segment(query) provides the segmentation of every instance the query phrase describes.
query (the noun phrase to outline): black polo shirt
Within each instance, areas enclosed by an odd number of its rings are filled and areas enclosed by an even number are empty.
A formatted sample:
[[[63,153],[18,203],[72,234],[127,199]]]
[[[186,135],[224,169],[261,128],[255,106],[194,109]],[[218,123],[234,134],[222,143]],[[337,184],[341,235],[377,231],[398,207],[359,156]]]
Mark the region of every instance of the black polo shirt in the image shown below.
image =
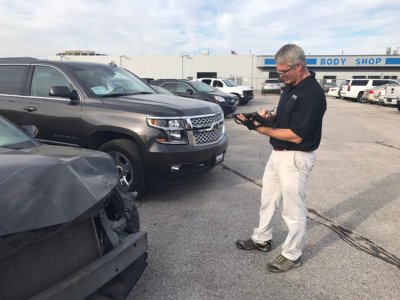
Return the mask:
[[[280,140],[271,137],[270,140],[271,145],[276,148],[288,150],[311,151],[315,150],[319,147],[322,131],[322,120],[327,106],[325,94],[321,87],[315,79],[315,73],[310,71],[311,75],[304,79],[296,85],[287,84],[283,92],[277,107],[277,114],[274,120],[275,128],[290,129],[304,140],[299,144]]]

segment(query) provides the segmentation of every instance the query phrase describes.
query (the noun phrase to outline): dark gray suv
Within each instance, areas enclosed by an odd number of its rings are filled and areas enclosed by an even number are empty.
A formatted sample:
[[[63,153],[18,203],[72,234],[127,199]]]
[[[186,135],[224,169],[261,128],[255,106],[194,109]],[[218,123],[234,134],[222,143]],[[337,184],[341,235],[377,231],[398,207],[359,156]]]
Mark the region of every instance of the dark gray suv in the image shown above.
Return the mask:
[[[95,63],[39,60],[28,58],[14,59],[0,59],[0,114],[19,126],[34,125],[39,129],[37,139],[44,143],[93,149],[106,152],[112,156],[120,176],[120,184],[128,191],[138,191],[140,197],[148,190],[182,180],[186,180],[209,171],[222,161],[228,146],[228,139],[225,133],[224,114],[220,106],[213,103],[158,94],[148,85],[133,74],[119,67]]]

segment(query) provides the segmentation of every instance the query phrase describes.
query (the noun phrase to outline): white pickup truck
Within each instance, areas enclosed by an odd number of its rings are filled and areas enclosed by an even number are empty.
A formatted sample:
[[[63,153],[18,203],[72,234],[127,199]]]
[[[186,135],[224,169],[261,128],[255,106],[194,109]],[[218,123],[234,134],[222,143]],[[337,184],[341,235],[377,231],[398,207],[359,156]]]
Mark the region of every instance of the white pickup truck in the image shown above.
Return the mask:
[[[392,105],[393,106],[397,106],[397,108],[400,112],[400,86],[391,86],[389,89],[389,86],[386,92],[386,97],[388,104]]]
[[[202,82],[221,90],[223,92],[233,94],[237,96],[239,105],[243,105],[247,104],[250,100],[254,98],[253,89],[252,87],[243,86],[239,86],[234,82],[228,79],[218,78],[201,78],[196,80]]]

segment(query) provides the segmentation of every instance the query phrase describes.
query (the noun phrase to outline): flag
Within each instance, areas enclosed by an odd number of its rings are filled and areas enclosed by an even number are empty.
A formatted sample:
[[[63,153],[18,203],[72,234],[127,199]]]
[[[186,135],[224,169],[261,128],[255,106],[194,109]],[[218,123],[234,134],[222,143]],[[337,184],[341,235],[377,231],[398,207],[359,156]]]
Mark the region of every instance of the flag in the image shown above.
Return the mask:
[[[231,50],[231,55],[238,55],[238,53],[234,51]]]

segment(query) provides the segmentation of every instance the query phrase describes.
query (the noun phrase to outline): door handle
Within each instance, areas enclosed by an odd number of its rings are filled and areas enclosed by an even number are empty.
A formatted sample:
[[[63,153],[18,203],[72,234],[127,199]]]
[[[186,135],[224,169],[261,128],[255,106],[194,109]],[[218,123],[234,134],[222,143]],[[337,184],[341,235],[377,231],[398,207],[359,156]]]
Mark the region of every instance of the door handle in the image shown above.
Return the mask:
[[[29,112],[32,112],[37,110],[37,108],[35,107],[24,106],[23,109]]]

